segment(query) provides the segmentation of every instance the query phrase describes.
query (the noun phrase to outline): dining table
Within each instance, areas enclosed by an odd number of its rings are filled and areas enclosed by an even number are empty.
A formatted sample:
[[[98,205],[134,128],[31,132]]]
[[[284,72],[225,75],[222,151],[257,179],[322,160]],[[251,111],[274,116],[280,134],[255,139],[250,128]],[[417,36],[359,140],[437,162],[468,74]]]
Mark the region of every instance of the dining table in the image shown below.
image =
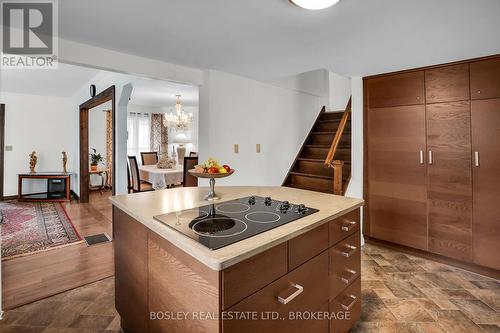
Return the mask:
[[[165,169],[159,168],[155,165],[143,165],[139,166],[140,176],[141,180],[148,182],[152,184],[153,189],[158,190],[165,189],[174,184],[182,183],[183,179],[183,165],[177,165],[174,167]]]

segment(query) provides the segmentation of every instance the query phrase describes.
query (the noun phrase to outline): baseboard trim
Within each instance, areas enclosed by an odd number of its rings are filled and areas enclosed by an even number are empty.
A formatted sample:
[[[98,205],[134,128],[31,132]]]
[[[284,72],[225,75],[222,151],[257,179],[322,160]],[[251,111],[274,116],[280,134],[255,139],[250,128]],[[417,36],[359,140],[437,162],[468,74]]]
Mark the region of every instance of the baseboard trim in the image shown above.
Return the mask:
[[[4,196],[2,199],[2,201],[13,200],[18,198],[18,196],[16,195],[13,195],[9,196]]]
[[[79,196],[72,190],[70,190],[70,196],[71,196],[77,200],[79,200]]]
[[[378,239],[372,238],[368,236],[364,235],[365,241],[366,243],[371,244],[382,246],[412,255],[435,261],[441,263],[445,264],[476,273],[484,276],[500,280],[500,271],[490,268],[482,266],[477,265],[472,263],[468,263],[458,260],[446,257],[438,254],[430,253],[426,251],[420,250]]]

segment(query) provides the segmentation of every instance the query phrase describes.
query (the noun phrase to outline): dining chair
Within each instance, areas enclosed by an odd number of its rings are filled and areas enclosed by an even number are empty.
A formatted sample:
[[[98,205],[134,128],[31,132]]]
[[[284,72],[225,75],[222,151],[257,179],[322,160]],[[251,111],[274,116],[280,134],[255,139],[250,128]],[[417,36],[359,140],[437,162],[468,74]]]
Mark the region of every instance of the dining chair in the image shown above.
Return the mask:
[[[152,191],[154,190],[151,184],[144,181],[142,181],[141,182],[139,169],[136,156],[128,156],[128,162],[131,178],[131,188],[133,193],[139,192]]]
[[[188,171],[189,170],[194,168],[198,163],[198,157],[195,157],[192,156],[188,157],[184,157],[183,174],[183,187],[197,187],[198,185],[198,178],[191,175]]]
[[[158,156],[157,152],[141,152],[141,157],[142,165],[156,165],[158,162]]]
[[[127,163],[127,187],[128,193],[131,193],[133,188],[132,187],[132,182],[130,169],[128,161]]]
[[[198,153],[196,152],[190,152],[189,157],[197,157],[198,155]]]

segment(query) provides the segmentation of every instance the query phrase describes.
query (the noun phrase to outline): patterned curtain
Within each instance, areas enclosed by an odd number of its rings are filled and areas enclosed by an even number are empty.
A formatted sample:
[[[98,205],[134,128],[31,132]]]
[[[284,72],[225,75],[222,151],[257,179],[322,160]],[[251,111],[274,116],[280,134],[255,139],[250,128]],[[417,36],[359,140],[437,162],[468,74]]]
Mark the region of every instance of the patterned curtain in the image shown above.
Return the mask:
[[[164,114],[151,114],[151,126],[150,145],[151,151],[155,151],[161,154],[168,153],[168,128],[163,125]]]
[[[106,113],[106,167],[108,171],[106,182],[109,185],[113,186],[115,184],[111,184],[111,180],[113,179],[113,119],[112,110],[107,110]]]

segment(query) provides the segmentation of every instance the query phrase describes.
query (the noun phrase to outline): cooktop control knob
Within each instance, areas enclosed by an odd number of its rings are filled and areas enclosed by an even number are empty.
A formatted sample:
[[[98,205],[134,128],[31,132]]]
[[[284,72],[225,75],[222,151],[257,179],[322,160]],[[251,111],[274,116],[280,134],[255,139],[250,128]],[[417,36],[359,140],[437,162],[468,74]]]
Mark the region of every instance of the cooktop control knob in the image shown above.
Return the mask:
[[[271,197],[266,197],[264,202],[266,206],[270,206],[272,202],[272,201]]]
[[[248,199],[248,203],[251,205],[255,205],[255,197],[253,196]]]

